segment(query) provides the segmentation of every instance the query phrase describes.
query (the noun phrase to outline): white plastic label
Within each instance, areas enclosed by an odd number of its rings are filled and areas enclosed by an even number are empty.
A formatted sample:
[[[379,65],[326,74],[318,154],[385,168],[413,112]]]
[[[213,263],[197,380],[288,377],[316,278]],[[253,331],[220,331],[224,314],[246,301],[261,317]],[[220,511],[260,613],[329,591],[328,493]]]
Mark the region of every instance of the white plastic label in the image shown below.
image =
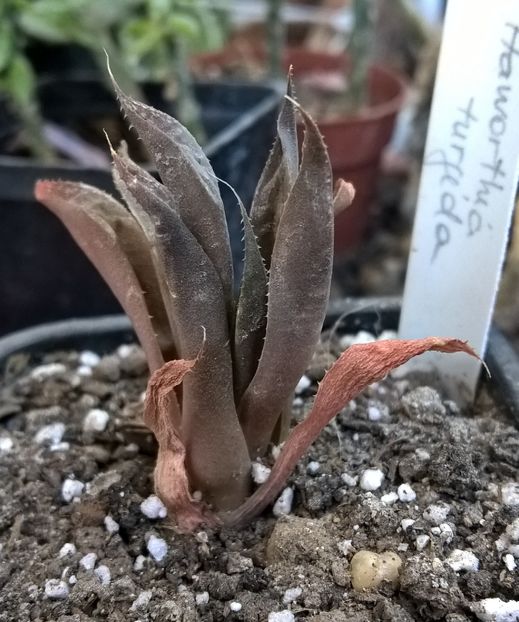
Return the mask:
[[[447,10],[424,159],[399,331],[401,338],[414,338],[432,335],[461,338],[469,341],[479,355],[483,355],[507,243],[519,173],[519,2],[515,0],[494,0],[490,3],[481,1],[449,0]],[[460,397],[472,399],[480,370],[478,361],[462,354],[440,355],[428,355],[427,362],[437,368],[447,385],[462,392]]]

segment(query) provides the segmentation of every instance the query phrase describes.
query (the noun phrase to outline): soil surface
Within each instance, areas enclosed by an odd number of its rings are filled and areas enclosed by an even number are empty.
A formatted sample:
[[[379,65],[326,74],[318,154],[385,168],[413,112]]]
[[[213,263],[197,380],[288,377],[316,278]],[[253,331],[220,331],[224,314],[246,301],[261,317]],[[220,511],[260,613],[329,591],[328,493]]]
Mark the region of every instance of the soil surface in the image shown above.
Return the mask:
[[[268,622],[314,621],[319,622],[517,620],[519,587],[519,434],[482,388],[474,412],[466,414],[418,379],[390,378],[371,387],[328,426],[289,480],[281,502],[244,530],[209,530],[190,535],[179,535],[152,494],[153,440],[139,422],[146,383],[146,364],[140,348],[122,345],[115,353],[99,358],[92,352],[53,353],[36,362],[23,357],[12,358],[0,390],[0,621],[85,622],[89,621]],[[323,371],[337,353],[328,343],[319,351],[294,400],[294,418],[304,417]],[[362,567],[359,550],[388,556],[368,556],[368,567]],[[392,575],[377,572],[387,561],[396,570]]]

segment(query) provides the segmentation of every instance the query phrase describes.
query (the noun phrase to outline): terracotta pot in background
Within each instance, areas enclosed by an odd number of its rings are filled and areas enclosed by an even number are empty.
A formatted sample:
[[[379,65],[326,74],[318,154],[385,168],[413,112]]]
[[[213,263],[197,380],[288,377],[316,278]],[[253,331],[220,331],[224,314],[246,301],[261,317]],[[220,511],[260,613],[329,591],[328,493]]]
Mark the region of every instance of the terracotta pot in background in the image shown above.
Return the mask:
[[[317,120],[328,148],[335,178],[341,177],[353,183],[356,189],[356,195],[353,204],[336,218],[335,241],[336,258],[346,254],[361,243],[372,215],[372,207],[376,192],[380,161],[384,148],[390,140],[398,113],[403,104],[405,89],[405,84],[398,74],[381,66],[374,65],[369,68],[369,105],[356,114],[330,120]],[[286,49],[285,58],[285,67],[293,66],[296,82],[312,74],[335,73],[345,71],[348,61],[345,55],[313,51],[300,47]],[[198,56],[193,60],[196,70],[216,74],[220,74],[244,64],[244,49],[230,46],[220,51]],[[265,51],[251,44],[246,60],[252,68],[263,64]]]

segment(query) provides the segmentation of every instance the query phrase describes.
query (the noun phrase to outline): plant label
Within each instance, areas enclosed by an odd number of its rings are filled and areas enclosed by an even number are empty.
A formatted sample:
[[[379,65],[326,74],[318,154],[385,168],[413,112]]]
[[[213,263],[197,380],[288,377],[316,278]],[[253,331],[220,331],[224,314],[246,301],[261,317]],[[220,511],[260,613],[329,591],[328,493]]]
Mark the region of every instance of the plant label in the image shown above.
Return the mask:
[[[435,335],[465,339],[483,356],[507,243],[519,173],[519,3],[515,0],[495,0],[491,3],[449,0],[446,17],[427,138],[399,332],[402,339]],[[457,392],[458,397],[468,400],[473,398],[481,365],[471,358],[460,354],[447,357],[431,353],[426,362],[436,368],[448,388]]]

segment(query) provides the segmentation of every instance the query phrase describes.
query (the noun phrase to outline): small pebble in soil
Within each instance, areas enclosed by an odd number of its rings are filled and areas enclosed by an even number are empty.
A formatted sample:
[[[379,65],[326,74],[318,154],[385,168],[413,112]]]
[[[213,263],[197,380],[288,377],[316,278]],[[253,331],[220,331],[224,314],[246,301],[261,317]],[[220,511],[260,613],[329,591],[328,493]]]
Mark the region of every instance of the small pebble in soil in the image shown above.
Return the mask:
[[[81,558],[79,562],[80,566],[86,570],[87,571],[93,570],[95,566],[95,564],[97,560],[97,554],[93,552],[92,552],[85,555]]]
[[[282,611],[269,613],[268,618],[268,622],[295,622],[295,616],[291,611],[287,610]]]
[[[61,558],[70,556],[74,555],[77,551],[76,546],[72,543],[65,543],[60,549],[59,554],[59,558]]]
[[[77,579],[76,575],[71,575],[68,580],[68,583],[71,585],[75,585],[77,583]]]
[[[440,525],[431,528],[431,533],[434,535],[439,537],[441,541],[447,544],[451,542],[454,536],[454,532],[450,524],[446,523],[441,523]]]
[[[103,586],[109,585],[111,581],[111,573],[109,568],[105,565],[99,565],[94,571],[94,573],[98,578]]]
[[[66,373],[67,369],[65,365],[61,363],[50,363],[35,367],[31,372],[30,375],[33,379],[38,380],[43,380],[52,376],[61,375]]]
[[[104,524],[106,529],[108,533],[113,534],[118,532],[120,527],[119,528],[119,523],[116,522],[112,517],[108,515],[104,519]]]
[[[337,546],[339,550],[344,556],[348,556],[350,553],[354,551],[354,548],[352,544],[352,540],[350,539],[346,539],[341,541],[337,544]]]
[[[503,560],[505,565],[508,570],[508,571],[512,572],[516,569],[517,565],[515,561],[514,556],[509,553],[504,555]]]
[[[294,587],[286,590],[283,596],[283,604],[287,605],[295,602],[302,594],[302,588],[298,587]]]
[[[406,519],[402,519],[400,525],[401,523],[401,528],[405,531],[407,531],[411,526],[415,524],[416,521],[413,519],[408,518]]]
[[[357,484],[359,479],[358,476],[353,476],[347,473],[342,473],[341,475],[341,479],[343,483],[349,487],[355,487]]]
[[[147,518],[152,519],[164,519],[167,515],[167,510],[160,498],[155,495],[149,495],[140,505],[140,510]]]
[[[476,603],[471,607],[478,619],[484,622],[516,622],[519,618],[519,601],[504,601],[499,598],[488,598]]]
[[[397,490],[398,497],[401,502],[408,503],[414,501],[416,498],[416,494],[409,484],[401,484]]]
[[[454,549],[446,560],[446,562],[455,572],[477,572],[479,569],[479,559],[470,551]]]
[[[80,365],[76,370],[78,375],[82,377],[89,377],[93,375],[92,367],[85,365]]]
[[[138,555],[135,560],[134,563],[133,567],[134,571],[139,572],[143,570],[146,561],[146,557],[143,555]]]
[[[279,517],[287,515],[291,513],[294,494],[294,490],[290,487],[286,487],[282,492],[276,501],[273,507],[272,511],[275,517]]]
[[[145,590],[138,595],[132,603],[130,607],[130,611],[135,611],[141,609],[146,609],[150,602],[153,594],[151,590]]]
[[[386,505],[391,505],[395,503],[395,502],[399,500],[399,496],[397,493],[393,491],[388,493],[381,496],[381,501]]]
[[[379,469],[366,469],[362,474],[360,478],[360,486],[363,490],[368,491],[375,491],[381,487],[385,477],[383,472]]]
[[[515,482],[511,482],[506,484],[502,486],[501,493],[502,501],[505,506],[511,507],[515,507],[519,506],[519,483]]]
[[[104,410],[95,408],[90,410],[85,417],[83,423],[83,430],[86,432],[101,432],[105,431],[108,424],[110,418],[108,413]]]
[[[65,424],[61,422],[56,422],[44,426],[40,428],[34,437],[35,442],[39,444],[43,444],[47,445],[54,446],[60,443],[62,439],[65,432]]]
[[[6,436],[2,436],[1,438],[0,436],[0,454],[4,454],[9,453],[12,449],[14,445],[13,441],[10,437]]]
[[[425,547],[429,544],[430,540],[429,536],[425,534],[421,534],[416,537],[415,543],[415,547],[417,551],[421,551],[425,549]]]
[[[373,422],[383,421],[389,419],[389,410],[388,406],[380,402],[370,402],[367,409],[368,419]]]
[[[390,551],[380,554],[371,551],[361,550],[356,553],[353,557],[350,564],[352,585],[355,591],[360,591],[376,589],[384,580],[394,584],[398,581],[399,573],[402,562],[401,558],[395,553]]]
[[[195,595],[195,601],[197,606],[202,607],[208,604],[209,602],[209,593],[206,591],[202,592]]]
[[[423,517],[426,521],[435,525],[439,525],[445,521],[450,511],[450,506],[444,503],[438,504],[431,504],[425,509],[423,513]]]
[[[298,382],[295,389],[295,393],[298,395],[302,393],[308,389],[311,385],[312,383],[311,379],[307,376],[303,375]]]
[[[80,365],[91,367],[94,367],[98,365],[100,361],[100,357],[97,353],[90,351],[84,351],[79,354],[79,358],[78,358]]]
[[[309,462],[306,468],[308,474],[313,475],[317,474],[320,470],[320,466],[319,462],[315,461],[310,461],[312,462]]]
[[[252,478],[255,484],[261,485],[266,482],[271,473],[271,469],[261,463],[256,461],[252,463],[252,468],[251,466],[252,474]]]
[[[56,579],[51,579],[46,581],[45,586],[45,592],[46,596],[50,599],[57,600],[63,600],[67,598],[69,594],[69,588],[65,581]]]
[[[83,492],[85,487],[85,484],[79,480],[71,478],[68,478],[63,481],[61,492],[61,496],[66,503],[70,503],[75,499],[79,498]]]
[[[242,607],[242,604],[238,602],[234,601],[229,604],[229,607],[232,612],[237,612],[241,611]]]
[[[155,561],[160,562],[166,557],[168,550],[167,544],[164,539],[158,537],[152,534],[149,538],[147,542],[147,549],[148,551]]]

